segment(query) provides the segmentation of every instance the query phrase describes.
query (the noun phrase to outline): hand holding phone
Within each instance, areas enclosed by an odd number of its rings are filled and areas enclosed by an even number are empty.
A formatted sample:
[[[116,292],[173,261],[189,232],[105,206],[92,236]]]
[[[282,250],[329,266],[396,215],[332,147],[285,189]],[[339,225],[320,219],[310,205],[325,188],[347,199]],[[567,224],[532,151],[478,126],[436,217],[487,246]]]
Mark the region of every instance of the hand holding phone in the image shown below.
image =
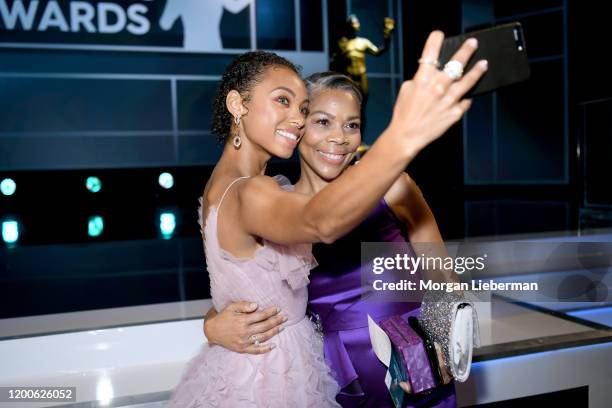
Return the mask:
[[[468,38],[476,38],[478,42],[478,48],[470,60],[464,68],[465,73],[469,71],[477,61],[484,59],[488,61],[488,71],[480,80],[466,95],[468,97],[480,95],[496,90],[502,87],[524,81],[529,78],[530,72],[523,31],[520,23],[515,22],[481,30],[446,38],[443,43],[439,58],[440,66],[444,67],[451,59],[453,55]]]

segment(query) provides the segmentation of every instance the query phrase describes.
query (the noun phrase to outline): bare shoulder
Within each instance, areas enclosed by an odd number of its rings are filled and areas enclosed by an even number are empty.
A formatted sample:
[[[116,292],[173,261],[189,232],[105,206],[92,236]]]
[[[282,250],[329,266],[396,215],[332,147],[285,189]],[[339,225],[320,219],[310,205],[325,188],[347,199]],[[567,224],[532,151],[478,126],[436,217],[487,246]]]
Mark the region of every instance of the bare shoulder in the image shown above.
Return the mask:
[[[255,206],[262,205],[266,206],[285,192],[281,187],[275,178],[263,175],[258,175],[249,178],[239,185],[237,189],[239,200],[241,202],[248,202],[250,206]]]
[[[271,177],[263,175],[259,175],[248,178],[239,186],[240,195],[243,197],[246,196],[250,196],[263,194],[281,190],[277,180]]]

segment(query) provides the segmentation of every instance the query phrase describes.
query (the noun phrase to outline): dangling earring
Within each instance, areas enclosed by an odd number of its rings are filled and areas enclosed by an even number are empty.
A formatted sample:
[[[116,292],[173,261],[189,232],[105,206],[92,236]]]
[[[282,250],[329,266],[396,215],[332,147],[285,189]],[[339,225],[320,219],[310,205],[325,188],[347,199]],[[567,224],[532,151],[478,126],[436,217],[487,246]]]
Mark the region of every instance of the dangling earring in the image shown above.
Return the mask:
[[[236,131],[233,138],[232,143],[235,148],[235,149],[239,149],[241,145],[241,138],[239,133],[239,129],[238,127],[240,123],[240,116],[235,116],[234,118],[234,122],[236,126]]]

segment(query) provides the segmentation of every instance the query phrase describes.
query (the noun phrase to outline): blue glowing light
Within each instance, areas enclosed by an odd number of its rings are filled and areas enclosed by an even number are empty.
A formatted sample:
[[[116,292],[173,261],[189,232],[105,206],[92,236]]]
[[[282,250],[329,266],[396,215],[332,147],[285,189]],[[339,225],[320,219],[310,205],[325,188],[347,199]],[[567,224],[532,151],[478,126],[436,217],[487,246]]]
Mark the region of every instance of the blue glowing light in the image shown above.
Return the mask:
[[[167,172],[164,172],[159,175],[158,182],[161,187],[165,189],[169,189],[173,187],[174,183],[174,180],[173,175]]]
[[[13,244],[18,240],[19,236],[19,229],[18,222],[13,220],[2,221],[2,237],[4,241],[8,244]]]
[[[162,213],[160,216],[160,230],[164,238],[168,238],[173,234],[176,227],[176,216],[172,213]]]
[[[7,196],[13,195],[15,193],[16,189],[16,185],[15,181],[9,178],[5,178],[7,179],[3,179],[0,183],[0,189],[1,193]]]
[[[104,227],[104,221],[102,217],[100,216],[91,216],[90,218],[89,216],[88,227],[88,235],[91,237],[96,237],[101,235],[103,231]]]
[[[87,178],[86,183],[86,187],[90,192],[95,193],[99,192],[100,191],[102,187],[102,183],[100,179],[97,177],[91,176]]]

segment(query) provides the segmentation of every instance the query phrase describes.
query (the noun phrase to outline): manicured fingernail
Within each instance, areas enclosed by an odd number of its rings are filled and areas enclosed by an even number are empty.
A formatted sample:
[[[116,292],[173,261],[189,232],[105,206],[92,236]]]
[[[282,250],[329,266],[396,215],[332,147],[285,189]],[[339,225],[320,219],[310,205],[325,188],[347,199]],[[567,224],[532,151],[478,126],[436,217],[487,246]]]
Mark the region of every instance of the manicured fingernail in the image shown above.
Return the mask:
[[[277,306],[276,312],[277,314],[281,312],[281,309],[278,307]]]
[[[286,327],[282,326],[279,328],[279,333],[283,331],[285,328]]]
[[[479,63],[482,68],[486,70],[487,68],[488,70],[488,61],[486,60],[481,60]]]
[[[250,305],[251,309],[252,307],[253,309],[258,307],[257,303],[251,303]]]
[[[287,315],[286,317],[285,315],[282,320],[283,323],[287,321],[288,319]]]
[[[476,38],[471,38],[467,40],[468,45],[474,48],[477,48],[478,44],[478,42]]]

